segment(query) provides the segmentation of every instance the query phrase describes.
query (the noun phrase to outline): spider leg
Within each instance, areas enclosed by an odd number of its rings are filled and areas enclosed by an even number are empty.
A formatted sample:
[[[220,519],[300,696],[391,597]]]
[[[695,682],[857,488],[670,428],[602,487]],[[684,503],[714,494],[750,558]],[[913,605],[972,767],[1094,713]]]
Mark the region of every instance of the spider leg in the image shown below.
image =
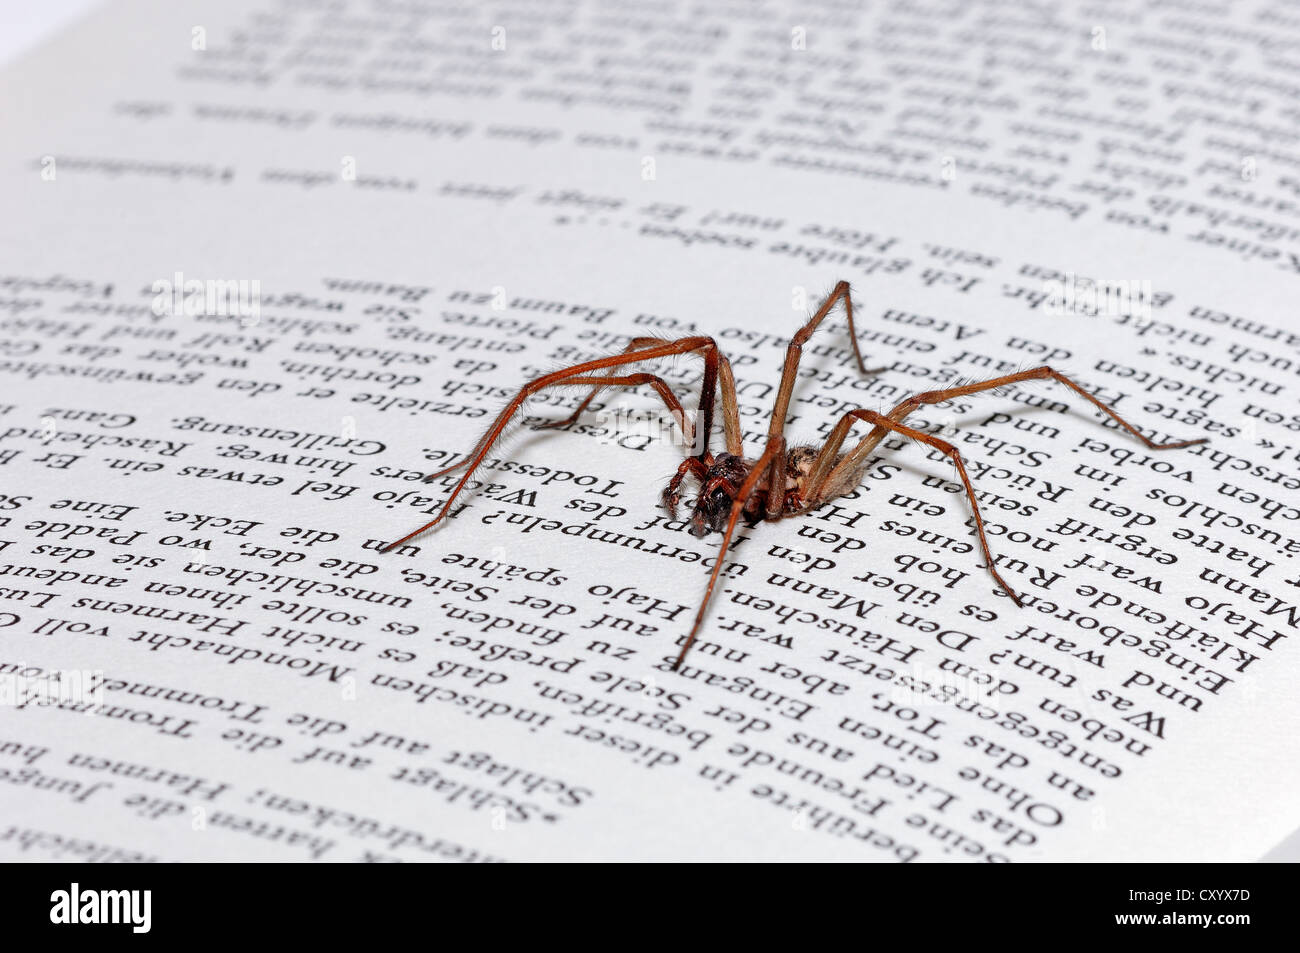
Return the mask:
[[[714,393],[713,388],[709,386],[710,364],[716,362],[716,368],[712,373],[716,374],[722,408],[724,438],[728,451],[738,456],[743,455],[742,432],[740,427],[734,375],[729,361],[718,348],[705,353],[706,368],[704,385],[701,396],[701,419],[708,419],[710,431],[712,422]],[[547,428],[562,428],[575,422],[585,410],[601,389],[610,383],[606,381],[594,386],[569,417],[543,426]],[[632,339],[622,353],[634,353],[650,347],[673,343],[667,339],[646,336]],[[708,437],[706,433],[704,446],[697,455],[702,461],[707,450]],[[694,447],[694,438],[688,435],[688,444]],[[670,412],[678,413],[670,406]]]
[[[785,454],[785,441],[781,438],[769,444],[740,487],[733,501],[728,522],[707,587],[688,637],[672,667],[672,671],[677,671],[695,640],[701,626],[737,522],[749,498],[757,487],[766,468],[775,460],[782,460]]]
[[[427,475],[421,479],[424,482],[430,482],[468,465],[472,458],[472,454],[467,456],[462,460],[443,469]]]
[[[1151,449],[1174,449],[1206,442],[1206,438],[1158,443],[1145,436],[1114,410],[1074,381],[1047,365],[1022,372],[942,390],[925,392],[909,397],[894,407],[887,415],[865,410],[850,411],[836,424],[809,472],[803,497],[810,507],[848,492],[859,483],[868,456],[890,431],[897,432],[937,449],[953,459],[971,504],[982,550],[990,571],[1003,590],[1020,606],[1019,599],[993,567],[993,560],[987,542],[982,515],[960,453],[953,445],[937,437],[903,425],[901,421],[920,406],[1027,380],[1056,380],[1083,396]],[[870,422],[873,426],[852,451],[841,456],[839,452],[855,420]]]
[[[843,300],[854,352],[860,370],[865,374],[879,373],[887,368],[867,369],[859,348],[854,322],[850,286],[847,281],[840,281],[823,301],[814,315],[792,338],[788,346],[777,396],[773,407],[768,436],[769,444],[783,438],[784,426],[797,376],[802,347],[811,337],[839,300]],[[776,518],[782,510],[786,477],[784,460],[778,459],[771,464],[770,485],[767,507],[767,517]]]
[[[646,373],[638,373],[630,375],[619,375],[611,373],[597,377],[593,376],[568,379],[564,385],[592,384],[592,391],[570,418],[541,425],[545,430],[566,426],[575,422],[581,412],[601,388],[613,386],[637,386],[643,384],[650,384],[663,401],[669,412],[680,428],[685,446],[694,448],[696,436],[694,426],[669,384],[657,375]]]
[[[600,390],[600,386],[593,386],[591,390],[568,418],[541,425],[544,429],[562,428],[576,422]],[[665,343],[664,339],[649,337],[639,337],[631,340],[622,353],[631,353],[638,350],[647,345]],[[612,370],[608,376],[615,376]]]
[[[885,415],[892,421],[900,421],[922,406],[1007,385],[1033,380],[1055,380],[1079,394],[1105,413],[1121,427],[1153,450],[1175,449],[1207,442],[1205,438],[1157,443],[1144,435],[1113,409],[1070,378],[1049,366],[1042,366],[1012,374],[946,389],[919,393],[903,400]],[[837,461],[829,454],[830,459],[818,459],[812,473],[825,473],[818,485],[810,485],[810,492],[820,492],[824,483],[843,486],[850,481],[856,486],[856,474],[860,474],[867,458],[884,437],[888,428],[878,426],[865,436],[855,449]],[[842,420],[827,443],[828,448],[838,434],[841,443],[852,421]],[[826,499],[848,491],[847,487],[833,494],[820,494]]]
[[[668,384],[656,375],[642,374],[619,376],[612,373],[600,378],[601,383],[593,388],[592,392],[569,419],[541,424],[541,429],[550,429],[565,426],[573,423],[601,386],[635,386],[646,383],[651,384],[664,402],[670,413],[681,429],[685,446],[694,446],[694,429],[680,402]],[[479,448],[477,443],[475,449],[460,461],[424,477],[422,482],[430,482],[466,466],[470,463]],[[570,379],[564,384],[579,384],[588,382],[581,379]]]
[[[682,428],[684,440],[688,446],[693,444],[693,435],[691,423],[667,383],[655,375],[646,372],[622,376],[581,376],[568,378],[553,383],[562,385],[635,386],[648,383],[654,386]],[[431,481],[439,476],[470,464],[477,466],[500,433],[489,431],[490,440],[486,436],[476,447],[475,451],[467,459],[426,477],[425,482]],[[434,521],[378,551],[383,552],[400,544],[440,521],[449,508],[445,505]],[[468,478],[468,473],[453,491],[453,497],[459,492]]]
[[[1207,442],[1209,438],[1200,438],[1162,443],[1157,443],[1144,435],[1112,408],[1069,377],[1049,366],[1044,365],[1039,367],[983,381],[966,384],[944,390],[925,392],[906,399],[891,411],[889,415],[892,419],[900,420],[917,407],[1024,381],[1037,380],[1054,380],[1064,385],[1083,397],[1106,414],[1125,430],[1140,440],[1150,449],[1158,450],[1179,448]]]
[[[680,501],[679,489],[687,474],[693,474],[697,480],[703,481],[708,467],[696,457],[687,457],[681,464],[661,495],[661,502],[669,511],[670,515],[673,519],[677,519],[677,506]]]
[[[738,399],[734,375],[729,360],[719,352],[720,363],[719,372],[719,396],[721,402],[725,445],[728,453],[738,457],[744,457],[743,434],[739,420]]]
[[[854,420],[862,420],[875,425],[863,442],[878,432],[882,434],[893,431],[938,450],[952,459],[968,496],[975,522],[980,545],[989,571],[998,584],[1017,606],[1023,605],[1018,596],[998,573],[987,540],[980,506],[960,452],[954,445],[936,436],[915,429],[874,411],[860,409],[847,413],[840,423],[851,425]],[[807,502],[812,506],[848,491],[852,487],[839,487],[832,481],[825,481],[819,491],[811,493]],[[837,447],[832,448],[829,439],[824,452],[828,447],[832,457],[837,451]]]
[[[729,361],[719,350],[720,371],[719,380],[723,409],[725,437],[729,452],[742,455],[735,384]],[[683,432],[684,445],[694,448],[696,433],[679,400],[667,382],[657,377],[651,382]],[[627,381],[619,379],[615,369],[595,384],[569,417],[539,425],[539,429],[560,429],[575,423],[604,386],[628,385]],[[629,354],[647,347],[674,343],[668,339],[651,337],[639,337],[633,339],[622,353]],[[424,482],[430,482],[467,465],[477,450],[477,446],[461,461],[425,477]],[[674,479],[671,489],[675,491],[685,474],[680,472]]]
[[[547,387],[576,383],[604,386],[614,382],[605,377],[589,376],[596,372],[648,360],[700,351],[717,353],[717,343],[710,337],[697,336],[683,338],[626,354],[613,355],[581,363],[540,377],[523,386],[501,412],[475,446],[463,475],[433,520],[378,550],[385,552],[405,542],[435,525],[445,518],[452,506],[509,422],[531,395]],[[711,393],[716,383],[716,361],[713,380],[706,380],[707,393]],[[646,374],[629,377],[644,377],[646,382],[655,375]],[[460,468],[464,464],[457,464],[443,472]],[[712,399],[707,402],[711,420]],[[707,416],[701,406],[701,417]],[[710,377],[706,362],[706,378]]]

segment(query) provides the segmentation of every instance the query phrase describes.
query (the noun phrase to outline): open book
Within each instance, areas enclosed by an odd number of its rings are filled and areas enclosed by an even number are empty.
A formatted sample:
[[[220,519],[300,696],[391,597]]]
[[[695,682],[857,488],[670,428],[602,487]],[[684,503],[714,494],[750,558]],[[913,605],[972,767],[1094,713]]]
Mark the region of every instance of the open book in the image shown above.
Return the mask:
[[[264,860],[819,859],[879,861],[1257,860],[1298,826],[1300,554],[1300,145],[1300,18],[1271,3],[1144,8],[1061,4],[513,4],[116,0],[2,72],[0,108],[0,858],[25,860]],[[849,410],[885,411],[910,395],[1048,365],[1072,377],[1155,441],[1209,440],[1153,452],[1066,386],[1042,380],[922,406],[906,422],[957,447],[976,489],[997,569],[1025,603],[1018,609],[989,575],[960,478],[947,454],[891,433],[858,487],[805,515],[738,528],[692,651],[675,671],[722,538],[689,533],[690,493],[674,520],[659,497],[684,456],[680,425],[650,386],[605,389],[566,427],[586,388],[548,388],[529,401],[436,529],[380,552],[437,513],[463,472],[421,479],[463,460],[520,386],[542,374],[624,350],[634,338],[714,337],[733,365],[746,454],[762,452],[788,340],[841,279],[851,283],[864,376],[838,307],[805,346],[785,431],[792,445],[818,446]],[[695,411],[703,362],[689,355],[649,365]]]

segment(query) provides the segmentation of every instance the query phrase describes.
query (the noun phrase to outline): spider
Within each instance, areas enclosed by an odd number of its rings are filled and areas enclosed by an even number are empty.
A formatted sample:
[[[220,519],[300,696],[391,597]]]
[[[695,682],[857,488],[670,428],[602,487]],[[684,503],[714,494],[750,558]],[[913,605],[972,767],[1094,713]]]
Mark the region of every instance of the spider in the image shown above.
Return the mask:
[[[380,550],[386,553],[441,522],[507,425],[531,395],[552,386],[591,386],[591,390],[568,418],[543,426],[564,427],[574,423],[602,388],[652,386],[682,429],[688,453],[662,493],[662,503],[675,518],[684,479],[692,476],[699,485],[689,529],[697,538],[721,531],[722,542],[691,629],[671,669],[678,670],[697,637],[738,521],[743,517],[748,525],[802,514],[854,490],[862,480],[873,450],[891,432],[938,450],[952,460],[970,503],[982,554],[992,578],[1018,608],[1022,601],[997,571],[988,543],[979,503],[959,450],[949,441],[906,425],[903,419],[922,406],[1026,381],[1055,380],[1089,401],[1152,450],[1176,449],[1206,442],[1207,438],[1157,443],[1146,437],[1113,409],[1065,375],[1046,365],[985,380],[914,394],[884,413],[861,408],[844,414],[821,446],[787,446],[784,428],[801,357],[801,349],[838,302],[842,301],[859,370],[868,375],[887,369],[867,370],[858,346],[849,282],[840,280],[789,343],[762,453],[755,459],[744,455],[735,382],[730,363],[712,337],[634,338],[623,352],[554,371],[524,385],[498,416],[465,460],[425,477],[428,482],[462,468],[467,469],[434,519]],[[629,365],[696,352],[703,356],[704,368],[698,414],[692,424],[668,382],[648,372],[625,373]],[[725,451],[715,455],[708,449],[719,393]],[[857,421],[872,426],[847,453],[841,449]]]

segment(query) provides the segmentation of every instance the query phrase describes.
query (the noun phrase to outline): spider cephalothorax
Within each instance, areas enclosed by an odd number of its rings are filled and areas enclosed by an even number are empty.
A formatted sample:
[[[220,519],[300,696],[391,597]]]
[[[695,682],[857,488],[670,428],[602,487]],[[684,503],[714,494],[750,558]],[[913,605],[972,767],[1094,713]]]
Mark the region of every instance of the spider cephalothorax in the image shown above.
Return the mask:
[[[713,531],[721,532],[725,530],[733,505],[742,486],[753,469],[754,463],[734,454],[724,452],[715,457],[711,455],[699,477],[699,491],[691,521],[690,533],[700,539]],[[748,518],[751,525],[761,519],[761,511],[756,512],[760,499],[765,499],[765,492],[759,491],[752,495],[746,507],[742,507],[742,516]]]
[[[696,618],[673,667],[678,668],[695,640],[738,521],[743,517],[750,524],[801,513],[853,491],[861,481],[871,453],[891,433],[936,449],[951,460],[967,494],[982,554],[992,578],[1017,606],[1021,602],[996,569],[988,543],[979,502],[957,446],[941,438],[905,425],[904,419],[920,407],[1021,382],[1053,379],[1084,398],[1151,449],[1170,449],[1204,442],[1204,438],[1159,443],[1143,434],[1097,397],[1058,370],[1045,366],[910,396],[885,413],[860,408],[843,414],[821,447],[787,447],[784,431],[803,347],[837,302],[843,301],[858,367],[867,374],[858,346],[848,282],[841,281],[789,343],[763,451],[755,460],[745,457],[735,383],[730,364],[712,337],[696,336],[677,339],[634,338],[623,353],[588,361],[545,375],[523,386],[465,460],[426,478],[430,480],[466,466],[467,470],[433,520],[380,550],[387,552],[443,520],[512,417],[532,394],[552,386],[590,385],[591,391],[570,417],[555,423],[559,427],[575,422],[602,387],[650,385],[681,427],[684,445],[691,449],[662,495],[663,503],[675,514],[682,482],[689,476],[700,484],[689,529],[699,538],[714,530],[724,534]],[[696,430],[667,381],[649,372],[623,373],[628,365],[697,352],[705,361]],[[719,396],[726,451],[715,456],[708,449]],[[854,425],[863,421],[872,427],[849,451],[842,451]]]
[[[756,462],[734,454],[724,452],[707,458],[700,467],[695,465],[696,457],[686,468],[698,477],[699,489],[691,519],[690,533],[700,539],[712,532],[725,532],[732,508],[746,479],[754,469]],[[803,496],[804,488],[818,454],[814,447],[795,447],[786,454],[785,481],[781,511],[785,515],[801,512],[806,508]],[[770,477],[764,476],[759,481],[741,507],[741,517],[751,528],[765,518],[769,496]],[[664,492],[662,499],[674,517],[679,499],[674,480]]]

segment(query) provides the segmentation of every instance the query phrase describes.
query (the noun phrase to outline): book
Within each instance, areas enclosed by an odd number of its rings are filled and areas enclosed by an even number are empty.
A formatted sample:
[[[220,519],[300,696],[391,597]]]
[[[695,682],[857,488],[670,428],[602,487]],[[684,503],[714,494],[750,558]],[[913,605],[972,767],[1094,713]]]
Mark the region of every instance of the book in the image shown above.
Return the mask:
[[[1295,676],[1300,593],[1298,242],[1295,17],[1276,5],[898,4],[755,5],[544,3],[515,6],[113,0],[6,68],[0,86],[0,701],[0,858],[107,861],[1256,861],[1298,827]],[[850,412],[887,413],[907,398],[1049,366],[1131,422],[1139,437],[1055,378],[925,401],[905,421],[941,445],[883,430],[859,484],[797,516],[737,526],[691,649],[676,667],[721,550],[722,533],[692,534],[693,478],[674,516],[660,494],[696,445],[707,346],[626,366],[679,395],[679,415],[645,377],[621,387],[554,386],[533,393],[489,447],[479,441],[528,381],[658,340],[711,339],[735,371],[735,427],[751,464],[764,452],[788,344],[841,281],[850,284],[860,370],[841,299],[803,346],[783,427],[790,446],[819,448],[845,419],[850,449],[873,429]],[[389,548],[442,511],[465,471],[428,475],[482,457],[438,527]],[[968,471],[995,563],[987,565],[963,482],[950,446]],[[721,403],[708,436],[723,451]]]

